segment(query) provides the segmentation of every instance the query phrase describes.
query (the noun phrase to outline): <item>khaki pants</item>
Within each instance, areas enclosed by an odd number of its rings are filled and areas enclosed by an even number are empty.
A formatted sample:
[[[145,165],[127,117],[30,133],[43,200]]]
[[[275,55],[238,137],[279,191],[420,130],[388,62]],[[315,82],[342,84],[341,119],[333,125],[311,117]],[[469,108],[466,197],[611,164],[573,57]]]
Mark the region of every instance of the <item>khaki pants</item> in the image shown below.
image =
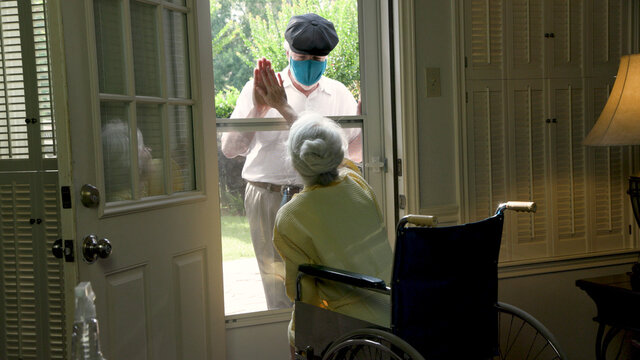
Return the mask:
[[[273,245],[273,232],[276,214],[282,201],[282,194],[247,183],[245,195],[245,209],[247,218],[249,222],[252,241],[261,276],[267,304],[269,310],[292,307],[292,303],[286,295],[284,281],[285,270],[283,261]]]

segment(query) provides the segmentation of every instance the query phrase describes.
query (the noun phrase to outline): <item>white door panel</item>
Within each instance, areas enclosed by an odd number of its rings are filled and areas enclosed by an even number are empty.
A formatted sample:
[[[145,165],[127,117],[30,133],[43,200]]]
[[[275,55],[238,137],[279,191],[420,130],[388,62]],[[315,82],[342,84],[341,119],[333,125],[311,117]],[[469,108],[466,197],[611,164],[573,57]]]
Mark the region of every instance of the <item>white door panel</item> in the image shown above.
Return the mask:
[[[224,328],[219,220],[215,142],[203,139],[215,139],[215,116],[213,112],[213,85],[208,1],[113,1],[105,4],[116,5],[94,17],[94,4],[105,5],[103,1],[61,1],[66,66],[75,217],[76,251],[80,281],[90,280],[95,292],[103,353],[107,359],[203,359],[224,358]],[[116,197],[112,189],[106,195],[103,175],[113,176],[115,170],[103,166],[110,154],[102,144],[101,130],[109,120],[109,105],[125,108],[127,131],[132,134],[138,129],[145,133],[145,142],[156,144],[152,150],[155,177],[160,184],[155,193],[149,193],[150,186],[141,187],[129,186],[128,196]],[[109,239],[112,246],[111,255],[92,264],[82,261],[82,240],[90,234]],[[106,23],[113,20],[122,31],[121,48],[105,47],[96,52],[96,41],[103,46],[108,35],[95,30],[94,21]],[[83,184],[96,184],[102,199],[98,207],[84,207],[80,201],[80,190]],[[130,153],[141,141],[139,133],[137,138],[123,140],[127,148],[125,159],[129,170],[142,167],[143,158]],[[159,24],[153,33],[131,30],[133,18],[150,16]],[[188,108],[185,123],[172,122],[172,111],[180,107]],[[138,72],[142,64],[154,63],[154,50],[163,55],[156,58],[157,71]],[[185,39],[173,37],[176,33],[166,26],[177,18],[177,28],[183,26]],[[131,171],[123,177],[130,183],[142,182],[143,172]],[[120,73],[124,86],[112,88],[117,79],[111,72]],[[141,46],[139,39],[158,39],[155,45]],[[104,61],[121,55],[119,66]],[[191,186],[176,187],[176,182],[186,178]],[[159,111],[146,111],[157,104]],[[178,137],[190,140],[181,145]],[[105,203],[107,198],[122,201]]]

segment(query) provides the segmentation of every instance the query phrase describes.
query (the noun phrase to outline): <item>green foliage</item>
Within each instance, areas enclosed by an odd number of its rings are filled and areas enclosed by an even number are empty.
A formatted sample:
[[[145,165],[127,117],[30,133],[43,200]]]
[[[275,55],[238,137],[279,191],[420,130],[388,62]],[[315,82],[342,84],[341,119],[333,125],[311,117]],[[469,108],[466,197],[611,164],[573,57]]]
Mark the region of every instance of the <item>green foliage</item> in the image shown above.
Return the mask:
[[[291,16],[312,12],[319,14],[333,22],[340,40],[337,46],[329,55],[326,75],[343,83],[351,90],[355,97],[359,98],[359,46],[357,12],[357,0],[210,0],[210,8],[214,70],[216,91],[226,91],[227,87],[241,89],[252,76],[252,72],[258,59],[264,57],[272,61],[274,69],[279,71],[288,65],[283,46],[285,29]],[[225,103],[216,101],[216,107]]]
[[[227,86],[221,90],[216,92],[215,97],[216,118],[229,118],[235,107],[235,105],[241,91],[232,86]]]
[[[237,216],[221,215],[221,226],[223,261],[229,261],[238,259],[255,257],[254,250],[251,241],[249,226],[247,219],[242,216]]]

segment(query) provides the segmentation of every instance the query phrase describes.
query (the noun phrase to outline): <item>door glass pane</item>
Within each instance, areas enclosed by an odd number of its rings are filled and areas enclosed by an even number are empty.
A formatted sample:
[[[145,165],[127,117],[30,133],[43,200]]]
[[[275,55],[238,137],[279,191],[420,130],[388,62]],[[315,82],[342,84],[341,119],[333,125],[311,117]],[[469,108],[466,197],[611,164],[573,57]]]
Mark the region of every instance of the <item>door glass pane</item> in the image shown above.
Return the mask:
[[[222,244],[224,267],[225,315],[277,309],[291,306],[282,286],[273,283],[284,274],[274,274],[272,270],[281,266],[272,244],[274,219],[282,200],[281,184],[302,184],[288,160],[284,144],[289,136],[287,131],[258,131],[261,125],[241,118],[256,117],[249,112],[253,106],[252,87],[253,70],[258,59],[264,57],[271,61],[272,68],[281,75],[289,104],[298,112],[310,110],[330,117],[355,116],[360,115],[360,49],[357,0],[341,0],[294,2],[284,2],[263,0],[245,4],[237,2],[214,2],[211,12],[216,112],[219,125],[219,153],[218,158],[220,183]],[[314,84],[304,87],[289,70],[290,59],[323,61],[319,58],[299,58],[290,52],[287,57],[284,34],[291,16],[314,13],[332,22],[339,40],[326,59],[326,69],[313,91],[306,93]],[[344,131],[350,141],[348,157],[362,167],[362,122],[356,119],[353,127]],[[270,199],[268,207],[257,210],[253,200],[255,190],[268,192]],[[263,117],[277,118],[282,116],[274,109],[270,109]],[[229,131],[225,128],[242,122],[242,132]],[[272,190],[263,189],[252,183],[258,183]]]
[[[228,146],[236,146],[229,143],[227,139],[239,134],[252,134],[259,141],[264,141],[264,146],[268,146],[267,138],[271,142],[285,142],[289,136],[287,131],[228,132],[224,133],[219,130],[218,139],[218,165],[220,197],[225,303],[225,314],[230,315],[251,312],[277,309],[291,306],[283,292],[284,288],[274,283],[273,279],[283,277],[283,273],[272,273],[269,269],[280,269],[279,263],[280,259],[271,243],[273,233],[273,229],[269,219],[281,205],[283,197],[280,189],[268,189],[256,188],[255,181],[253,186],[247,188],[247,181],[242,177],[256,175],[242,172],[247,161],[249,164],[245,171],[255,168],[255,162],[262,162],[262,177],[290,176],[287,182],[302,187],[302,181],[295,171],[284,151],[278,159],[277,163],[272,166],[264,166],[265,159],[253,155],[229,157]],[[361,121],[353,128],[344,129],[346,136],[353,138],[350,147],[362,149],[361,128]],[[268,202],[272,212],[264,208],[256,209],[253,203],[256,191],[262,192],[261,196],[271,198]],[[266,180],[260,184],[266,184],[270,180]],[[357,152],[360,159],[362,152]]]
[[[158,46],[156,6],[141,3],[137,1],[131,1],[131,20],[135,82],[136,95],[155,96],[160,96],[160,84]]]
[[[103,156],[105,191],[105,197],[107,202],[127,200],[133,199],[132,178],[130,128],[128,113],[128,105],[124,103],[110,102],[101,103],[102,134],[101,132]]]
[[[100,93],[125,94],[125,66],[124,43],[122,16],[122,2],[118,0],[94,0],[94,14],[97,55],[99,85]]]
[[[179,12],[169,10],[165,10],[164,19],[165,48],[166,56],[167,93],[169,98],[188,98],[191,96],[190,89],[188,43],[187,38],[187,21],[186,14]]]
[[[141,197],[153,196],[160,195],[165,193],[164,175],[164,154],[162,120],[162,106],[154,104],[137,104],[137,116],[139,159],[141,190]]]
[[[195,190],[195,170],[193,140],[193,129],[192,112],[190,106],[178,106],[170,105],[168,108],[168,119],[170,150],[170,164],[172,183],[172,192],[177,192]]]

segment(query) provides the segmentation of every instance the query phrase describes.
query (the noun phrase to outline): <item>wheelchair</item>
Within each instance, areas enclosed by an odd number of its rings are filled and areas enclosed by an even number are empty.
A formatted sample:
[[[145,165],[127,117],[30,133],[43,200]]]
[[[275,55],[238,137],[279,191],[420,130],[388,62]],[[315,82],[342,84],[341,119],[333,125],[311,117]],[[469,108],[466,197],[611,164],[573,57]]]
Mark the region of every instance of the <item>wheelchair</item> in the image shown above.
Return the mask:
[[[408,215],[401,219],[397,226],[391,285],[378,278],[318,265],[304,264],[299,266],[295,307],[295,359],[315,360],[372,359],[417,360],[464,359],[567,359],[551,332],[531,315],[517,307],[497,301],[497,268],[505,210],[535,212],[536,207],[534,202],[506,202],[498,206],[494,216],[477,222],[447,227],[435,227],[436,219],[430,216]],[[339,286],[348,286],[389,295],[391,306],[391,328],[385,328],[342,314],[302,302],[302,278],[309,275],[317,281],[330,281]]]

